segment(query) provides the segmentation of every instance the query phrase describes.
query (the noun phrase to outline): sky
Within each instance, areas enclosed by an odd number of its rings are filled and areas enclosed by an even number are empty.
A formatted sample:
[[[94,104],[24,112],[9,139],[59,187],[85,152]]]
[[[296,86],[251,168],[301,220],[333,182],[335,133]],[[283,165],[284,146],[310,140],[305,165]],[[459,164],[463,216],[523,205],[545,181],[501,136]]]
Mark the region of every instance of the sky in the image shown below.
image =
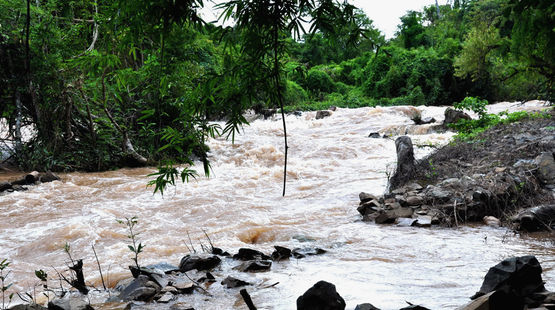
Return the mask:
[[[363,10],[369,18],[374,21],[374,26],[385,34],[386,38],[389,38],[393,37],[400,22],[399,18],[405,14],[408,10],[420,11],[425,6],[435,4],[435,0],[349,0],[350,3]],[[205,1],[205,8],[201,11],[207,21],[211,21],[216,20],[219,14],[212,9],[213,4],[209,1]],[[446,4],[447,0],[438,0],[438,4],[441,5]],[[224,2],[221,0],[213,0],[217,3]]]

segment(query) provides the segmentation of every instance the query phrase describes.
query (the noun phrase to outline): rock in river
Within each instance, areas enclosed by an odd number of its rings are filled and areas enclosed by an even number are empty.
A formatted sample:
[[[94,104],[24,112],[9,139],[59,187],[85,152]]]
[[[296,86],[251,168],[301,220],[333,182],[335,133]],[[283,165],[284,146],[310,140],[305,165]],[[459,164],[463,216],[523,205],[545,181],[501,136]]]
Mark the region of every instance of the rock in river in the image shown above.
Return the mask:
[[[346,305],[344,299],[337,293],[335,285],[325,281],[318,281],[314,286],[309,289],[301,296],[297,300],[297,310],[344,310]]]
[[[202,254],[204,255],[194,254],[192,255],[187,255],[181,259],[179,266],[179,270],[182,272],[187,272],[187,271],[195,269],[200,271],[205,270],[209,270],[216,267],[220,264],[221,260],[218,256],[210,255]]]

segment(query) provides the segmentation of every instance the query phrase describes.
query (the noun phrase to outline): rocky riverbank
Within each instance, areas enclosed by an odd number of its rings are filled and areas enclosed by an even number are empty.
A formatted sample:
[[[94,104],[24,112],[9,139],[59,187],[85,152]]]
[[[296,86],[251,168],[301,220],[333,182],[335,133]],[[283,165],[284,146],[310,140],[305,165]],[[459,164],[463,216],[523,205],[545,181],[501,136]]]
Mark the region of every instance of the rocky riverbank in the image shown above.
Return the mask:
[[[41,173],[34,171],[13,180],[7,181],[0,181],[0,195],[16,191],[26,191],[28,186],[38,185],[44,183],[55,181],[61,179],[56,175],[50,171]]]
[[[552,109],[547,117],[528,119],[505,125],[499,125],[484,132],[472,141],[457,141],[446,146],[418,161],[414,161],[411,139],[405,136],[396,140],[398,160],[396,173],[391,178],[389,192],[381,198],[361,192],[358,210],[365,221],[374,221],[379,224],[394,223],[404,225],[425,227],[435,224],[454,226],[469,222],[482,222],[494,226],[504,225],[527,231],[545,230],[552,231],[555,227],[555,114]]]
[[[249,310],[256,310],[256,300],[252,300],[246,288],[252,291],[272,287],[280,283],[275,283],[260,287],[234,276],[222,276],[222,268],[228,273],[232,272],[226,262],[235,262],[234,270],[251,273],[270,271],[272,263],[312,255],[325,254],[323,249],[297,249],[293,250],[276,246],[274,252],[269,256],[255,249],[242,248],[233,256],[217,248],[213,248],[210,254],[191,254],[183,257],[178,266],[165,263],[138,268],[130,266],[133,276],[120,281],[114,289],[104,289],[110,297],[104,302],[91,305],[89,294],[92,290],[86,286],[81,269],[82,261],[69,268],[75,272],[70,281],[72,288],[68,290],[44,286],[45,292],[52,293],[57,292],[54,298],[49,300],[47,308],[33,302],[14,306],[9,310],[73,310],[114,309],[138,310],[155,309],[176,310],[180,309],[195,310],[186,300],[194,299],[194,295],[201,295],[206,300],[213,297],[210,293],[214,285],[220,285],[226,289],[239,291],[242,301],[237,301],[234,308],[242,308],[246,305]],[[457,308],[457,310],[510,310],[533,309],[549,310],[555,308],[555,293],[545,289],[542,277],[542,268],[538,260],[533,256],[508,258],[489,269],[479,290],[472,296],[469,304]],[[341,297],[334,284],[324,281],[319,281],[296,299],[296,310],[344,310],[346,306],[345,300]],[[356,305],[355,310],[381,310],[370,303],[364,303]],[[407,302],[409,305],[399,310],[431,310],[428,308]]]

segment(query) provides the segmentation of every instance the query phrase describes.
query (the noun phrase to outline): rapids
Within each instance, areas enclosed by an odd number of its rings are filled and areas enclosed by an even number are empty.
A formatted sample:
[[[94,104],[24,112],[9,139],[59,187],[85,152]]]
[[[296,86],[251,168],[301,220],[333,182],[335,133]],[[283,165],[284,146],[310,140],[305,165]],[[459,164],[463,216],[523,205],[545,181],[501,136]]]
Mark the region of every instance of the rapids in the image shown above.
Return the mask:
[[[55,279],[54,267],[60,271],[66,269],[67,256],[62,249],[66,242],[70,244],[73,258],[84,258],[86,280],[100,287],[100,279],[91,245],[96,249],[104,272],[112,286],[119,280],[129,275],[126,266],[132,263],[126,229],[115,220],[137,215],[140,241],[146,246],[138,261],[143,265],[167,261],[175,266],[190,249],[188,233],[197,251],[200,242],[207,244],[203,229],[216,246],[235,253],[239,247],[251,247],[270,253],[274,244],[289,247],[317,246],[330,250],[325,255],[274,263],[269,273],[233,274],[256,285],[247,287],[258,309],[294,309],[297,297],[320,279],[332,282],[347,303],[347,309],[353,309],[357,303],[369,302],[382,309],[396,309],[406,306],[405,300],[434,309],[452,309],[465,303],[477,291],[488,268],[509,256],[534,254],[545,269],[543,275],[548,289],[555,290],[555,243],[547,234],[517,235],[503,228],[496,229],[480,225],[455,228],[413,228],[378,225],[362,222],[356,209],[359,191],[382,194],[395,159],[394,136],[386,139],[368,139],[368,133],[377,131],[391,135],[408,134],[413,140],[418,158],[433,150],[428,146],[448,143],[452,133],[429,133],[430,125],[414,126],[409,117],[418,109],[423,117],[443,118],[444,107],[379,107],[375,108],[339,109],[327,118],[315,120],[315,112],[287,116],[289,155],[286,196],[282,198],[283,138],[279,114],[270,120],[254,120],[233,143],[222,138],[209,141],[212,170],[210,178],[205,177],[168,189],[164,196],[153,195],[153,189],[145,187],[154,168],[124,169],[99,173],[61,173],[62,180],[29,187],[28,191],[11,193],[0,197],[0,259],[7,258],[13,271],[9,279],[15,284],[12,290],[30,290],[39,282],[34,276],[34,270],[42,269]],[[215,297],[209,298],[199,292],[182,298],[198,309],[246,309],[236,289],[227,289],[215,282],[208,290]],[[493,111],[540,108],[542,103],[534,102],[524,105],[502,103],[489,107]],[[216,278],[220,281],[224,275],[215,271]],[[92,303],[99,302],[106,296],[98,296]],[[0,180],[12,177],[0,174]]]

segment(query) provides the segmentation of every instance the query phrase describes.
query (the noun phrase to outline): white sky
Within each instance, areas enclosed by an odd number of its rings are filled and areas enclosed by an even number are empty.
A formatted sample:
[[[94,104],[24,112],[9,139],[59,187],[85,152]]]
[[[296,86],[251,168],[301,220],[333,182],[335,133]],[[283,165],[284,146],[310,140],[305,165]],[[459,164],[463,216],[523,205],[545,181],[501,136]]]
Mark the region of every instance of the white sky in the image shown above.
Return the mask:
[[[397,25],[401,22],[399,18],[405,14],[409,10],[419,11],[425,6],[435,4],[435,0],[349,0],[350,3],[363,10],[369,18],[374,21],[374,26],[383,32],[387,38],[392,38],[397,29]],[[215,21],[219,15],[219,13],[212,11],[212,1],[205,1],[205,7],[202,11],[203,15],[207,21]],[[438,4],[441,5],[446,4],[447,0],[438,0]],[[223,2],[223,0],[213,0],[217,3]]]

